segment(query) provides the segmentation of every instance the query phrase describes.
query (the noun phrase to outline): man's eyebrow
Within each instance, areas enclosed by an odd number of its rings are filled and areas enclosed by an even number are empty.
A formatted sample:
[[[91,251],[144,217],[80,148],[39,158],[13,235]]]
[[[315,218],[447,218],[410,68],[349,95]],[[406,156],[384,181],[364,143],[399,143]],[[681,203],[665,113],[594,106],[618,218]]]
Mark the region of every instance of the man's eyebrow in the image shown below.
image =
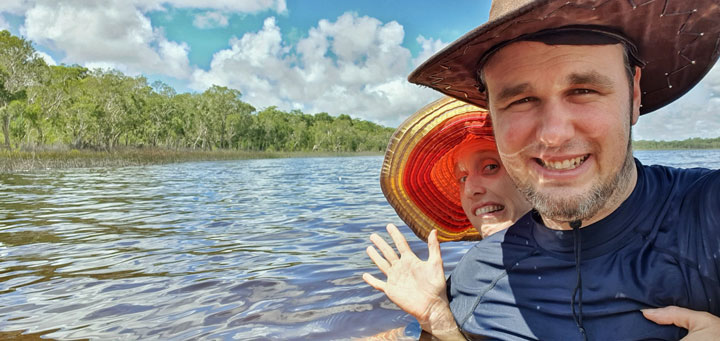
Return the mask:
[[[528,91],[531,87],[529,83],[523,83],[521,84],[515,85],[507,87],[502,88],[497,98],[497,100],[501,102],[511,98]]]
[[[566,81],[571,85],[588,84],[600,86],[605,87],[612,87],[613,83],[610,78],[595,71],[592,71],[584,73],[573,73],[567,76]]]

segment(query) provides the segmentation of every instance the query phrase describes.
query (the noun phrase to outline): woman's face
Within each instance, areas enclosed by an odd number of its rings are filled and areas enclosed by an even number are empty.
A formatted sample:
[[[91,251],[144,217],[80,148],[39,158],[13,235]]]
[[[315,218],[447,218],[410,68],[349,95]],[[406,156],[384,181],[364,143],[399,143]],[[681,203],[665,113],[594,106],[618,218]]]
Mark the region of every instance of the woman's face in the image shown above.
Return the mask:
[[[460,188],[461,203],[464,211],[472,225],[480,232],[483,238],[508,227],[531,209],[530,205],[516,188],[500,161],[498,150],[478,149],[465,151],[458,158],[455,172]]]

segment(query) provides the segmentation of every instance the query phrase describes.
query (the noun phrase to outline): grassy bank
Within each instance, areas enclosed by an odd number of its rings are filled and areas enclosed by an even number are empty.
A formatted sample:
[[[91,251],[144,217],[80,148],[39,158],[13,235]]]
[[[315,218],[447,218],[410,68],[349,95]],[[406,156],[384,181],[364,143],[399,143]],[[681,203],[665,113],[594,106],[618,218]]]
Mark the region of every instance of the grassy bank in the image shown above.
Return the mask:
[[[382,155],[382,153],[362,152],[353,153],[347,152],[338,153],[320,152],[267,152],[233,151],[220,150],[212,151],[184,150],[144,149],[127,149],[114,151],[74,150],[38,150],[34,151],[0,150],[0,173],[11,173],[53,169],[99,167],[116,167],[140,165],[161,164],[194,161],[235,160],[250,159],[304,157],[351,156],[374,155]]]
[[[716,138],[711,138],[707,139],[699,138],[691,138],[683,140],[669,141],[665,141],[643,140],[633,141],[633,148],[637,150],[672,150],[695,149],[720,149],[720,137]]]

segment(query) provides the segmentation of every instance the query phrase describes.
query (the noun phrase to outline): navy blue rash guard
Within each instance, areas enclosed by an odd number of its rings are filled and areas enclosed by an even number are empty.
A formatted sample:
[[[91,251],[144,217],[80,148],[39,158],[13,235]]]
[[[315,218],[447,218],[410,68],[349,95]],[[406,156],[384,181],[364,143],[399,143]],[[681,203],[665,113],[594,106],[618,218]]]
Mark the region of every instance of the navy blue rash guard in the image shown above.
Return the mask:
[[[643,166],[636,160],[639,181],[630,196],[615,212],[598,222],[580,230],[583,320],[588,340],[678,340],[688,332],[680,327],[658,325],[644,318],[639,309],[675,305],[720,315],[720,171],[703,169],[679,169],[660,166]],[[473,246],[461,260],[447,281],[451,311],[464,334],[471,339],[534,340],[582,340],[582,336],[573,319],[570,302],[577,276],[573,245],[573,231],[548,230],[534,211],[524,216],[509,229],[495,234]]]

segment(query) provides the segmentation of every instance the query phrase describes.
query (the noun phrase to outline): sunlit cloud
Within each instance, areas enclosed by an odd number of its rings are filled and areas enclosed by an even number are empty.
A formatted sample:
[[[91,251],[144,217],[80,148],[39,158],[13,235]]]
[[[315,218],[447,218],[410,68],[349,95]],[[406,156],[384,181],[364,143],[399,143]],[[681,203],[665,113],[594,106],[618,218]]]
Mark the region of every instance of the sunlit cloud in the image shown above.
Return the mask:
[[[57,63],[51,56],[44,52],[40,51],[36,51],[36,55],[43,59],[47,65],[51,65],[53,66],[57,65]]]
[[[266,19],[262,29],[231,40],[229,48],[218,52],[214,55],[209,70],[195,70],[191,87],[200,90],[215,84],[232,87],[241,90],[244,99],[260,107],[273,105],[287,109],[299,109],[309,112],[345,113],[390,125],[395,125],[423,105],[440,95],[433,91],[410,84],[405,79],[414,62],[409,50],[401,45],[405,35],[403,27],[395,21],[383,23],[377,19],[346,12],[335,21],[321,20],[293,48],[283,43],[282,34],[274,18]],[[440,48],[444,43],[427,40],[425,47],[429,50]]]

